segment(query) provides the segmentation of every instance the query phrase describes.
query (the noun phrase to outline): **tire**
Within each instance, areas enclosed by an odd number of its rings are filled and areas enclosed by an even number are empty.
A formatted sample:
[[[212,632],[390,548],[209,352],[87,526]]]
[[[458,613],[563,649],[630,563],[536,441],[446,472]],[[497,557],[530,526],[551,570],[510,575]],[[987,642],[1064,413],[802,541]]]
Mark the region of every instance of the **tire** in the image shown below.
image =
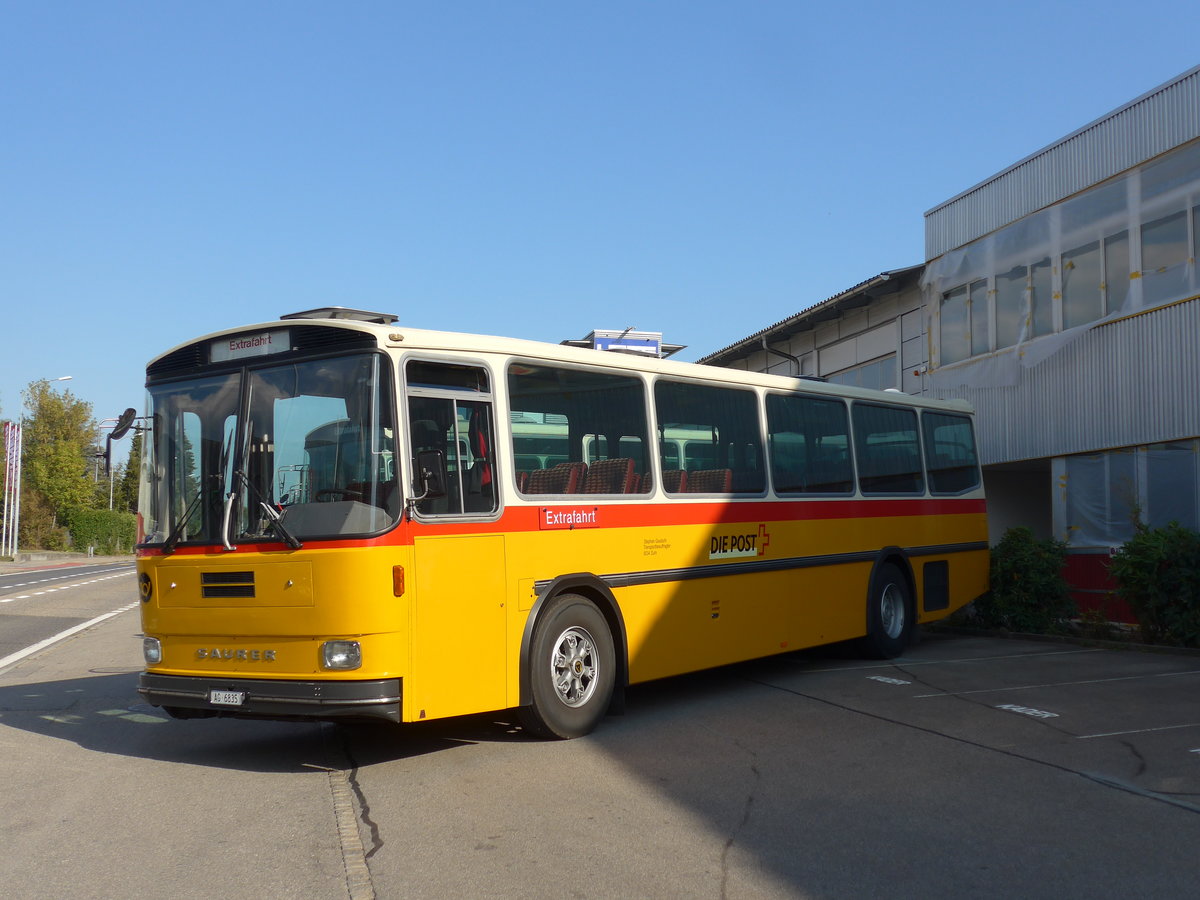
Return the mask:
[[[519,710],[526,730],[541,737],[567,739],[589,734],[605,715],[613,695],[616,670],[614,642],[607,622],[595,604],[580,595],[562,594],[552,599],[535,624],[529,658],[529,683],[532,702]]]
[[[868,594],[867,609],[867,633],[861,644],[865,655],[877,659],[890,659],[899,656],[909,643],[913,627],[913,609],[908,584],[899,568],[892,563],[880,565],[874,574]]]

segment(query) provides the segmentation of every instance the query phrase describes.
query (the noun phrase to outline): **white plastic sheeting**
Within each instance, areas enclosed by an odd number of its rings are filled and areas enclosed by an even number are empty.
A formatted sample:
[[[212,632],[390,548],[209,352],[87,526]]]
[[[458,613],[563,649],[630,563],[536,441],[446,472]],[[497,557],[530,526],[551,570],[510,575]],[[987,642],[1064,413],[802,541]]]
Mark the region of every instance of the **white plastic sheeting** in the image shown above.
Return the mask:
[[[1055,462],[1059,486],[1056,531],[1072,548],[1107,548],[1119,546],[1132,537],[1137,520],[1156,528],[1174,521],[1188,528],[1200,529],[1200,441],[1190,440],[1067,457]]]
[[[1016,384],[1022,369],[1039,364],[1094,327],[1126,315],[1200,294],[1200,274],[1196,261],[1200,238],[1200,141],[1194,141],[1169,154],[945,254],[927,264],[922,281],[929,315],[934,357],[926,387],[936,392],[953,387],[998,387]]]

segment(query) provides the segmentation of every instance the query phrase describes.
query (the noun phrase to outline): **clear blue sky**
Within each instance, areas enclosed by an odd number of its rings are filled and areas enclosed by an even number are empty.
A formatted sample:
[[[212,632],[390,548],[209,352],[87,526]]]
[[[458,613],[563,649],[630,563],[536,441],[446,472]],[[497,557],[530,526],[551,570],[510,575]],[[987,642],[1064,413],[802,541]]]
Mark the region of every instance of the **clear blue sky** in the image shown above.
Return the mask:
[[[6,327],[0,341],[0,418],[19,415],[22,389],[32,379],[73,375],[64,386],[104,418],[141,403],[146,360],[196,335],[323,304],[396,312],[405,325],[560,340],[601,328],[660,330],[694,360],[884,270],[921,263],[924,211],[1199,63],[1200,5],[1180,1],[971,3],[645,2],[227,2],[0,0],[0,296]]]

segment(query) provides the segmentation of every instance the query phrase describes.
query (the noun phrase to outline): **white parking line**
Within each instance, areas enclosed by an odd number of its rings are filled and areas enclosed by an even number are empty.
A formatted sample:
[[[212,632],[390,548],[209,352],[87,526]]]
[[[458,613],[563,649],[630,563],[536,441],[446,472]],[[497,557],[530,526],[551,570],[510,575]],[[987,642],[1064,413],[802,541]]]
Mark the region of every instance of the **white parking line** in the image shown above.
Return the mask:
[[[978,656],[944,659],[915,660],[902,656],[883,663],[873,663],[858,665],[814,667],[805,671],[818,672],[831,672],[854,671],[872,669],[893,669],[899,666],[906,668],[922,666],[937,666],[951,664],[989,662],[1010,659],[1029,659],[1034,660],[1052,656],[1106,652],[1102,649],[1094,648],[1055,651],[1009,654],[990,656]]]
[[[955,692],[938,692],[926,694],[914,695],[914,699],[922,699],[938,697],[963,696],[967,695],[1037,689],[1042,688],[1085,685],[1163,677],[1171,677],[1200,674],[1200,670],[1186,670],[1175,672],[1146,674],[1099,679],[998,687]]]
[[[1195,722],[1176,725],[1142,729],[1105,733],[1101,733],[1077,736],[1077,739],[1086,739],[1128,735],[1200,727],[1200,722]],[[1194,750],[1190,752],[1200,752]]]

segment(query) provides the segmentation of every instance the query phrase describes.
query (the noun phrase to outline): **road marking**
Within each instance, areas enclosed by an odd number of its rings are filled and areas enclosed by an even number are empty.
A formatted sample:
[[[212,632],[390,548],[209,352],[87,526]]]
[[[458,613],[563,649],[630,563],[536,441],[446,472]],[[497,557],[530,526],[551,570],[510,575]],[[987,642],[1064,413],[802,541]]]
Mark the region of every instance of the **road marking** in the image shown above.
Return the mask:
[[[0,673],[9,666],[26,658],[54,644],[117,615],[137,608],[141,604],[136,601],[132,603],[65,630],[51,637],[38,642],[22,650],[0,659]]]
[[[0,603],[5,603],[42,596],[46,594],[94,584],[120,577],[135,574],[135,570],[128,569],[116,573],[93,579],[89,581],[82,581],[67,585],[63,585],[35,592],[9,597],[0,598]],[[29,582],[12,587],[22,587],[34,584],[40,584],[45,582]]]
[[[973,663],[1012,659],[1026,659],[1035,660],[1050,656],[1105,652],[1102,648],[1079,649],[1031,653],[1006,654],[1002,655],[931,660],[916,660],[902,656],[888,662],[859,665],[812,667],[805,670],[812,672],[832,672],[855,671],[885,668],[893,668],[901,664],[906,668],[921,666],[930,666],[963,663]],[[803,666],[803,660],[796,663]]]
[[[891,685],[907,685],[913,683],[909,681],[885,676],[874,675],[872,676],[867,676],[868,680],[872,680],[878,682]]]
[[[34,579],[10,585],[10,587],[18,588],[32,585],[45,584],[56,581],[63,581],[83,577],[77,574],[66,574],[46,578]],[[122,569],[118,574],[125,574],[133,570],[131,569]],[[112,574],[104,577],[114,577]],[[94,575],[99,573],[87,573]]]
[[[1087,739],[1138,734],[1200,727],[1200,722],[1195,722],[1175,725],[1141,729],[1105,733],[1101,733],[1077,736],[1078,739]],[[1200,752],[1199,750],[1190,752]]]
[[[1031,717],[1042,719],[1055,718],[1060,716],[1058,714],[1047,711],[1011,704],[1004,704],[994,707],[997,709],[1009,711]]]
[[[1026,690],[1045,688],[1069,686],[1075,686],[1162,677],[1173,677],[1200,674],[1200,669],[1165,673],[1154,673],[1098,679],[1035,684],[1017,686],[992,688],[953,692],[938,692],[926,694],[915,695],[915,699],[921,699],[946,696],[960,696],[985,693]]]

